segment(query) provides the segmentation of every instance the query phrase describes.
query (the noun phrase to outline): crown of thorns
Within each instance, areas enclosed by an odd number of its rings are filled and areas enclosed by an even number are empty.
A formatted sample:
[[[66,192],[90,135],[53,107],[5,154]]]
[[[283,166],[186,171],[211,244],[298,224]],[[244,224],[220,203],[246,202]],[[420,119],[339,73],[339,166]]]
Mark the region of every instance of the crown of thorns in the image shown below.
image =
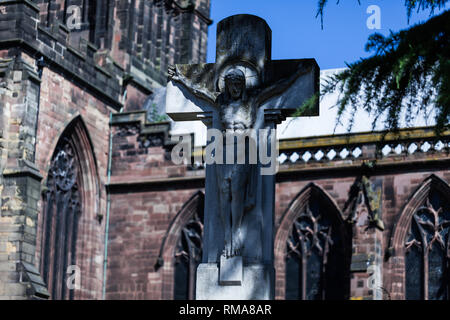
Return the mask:
[[[243,72],[241,70],[237,69],[231,69],[225,76],[225,81],[232,80],[245,80],[245,76]]]

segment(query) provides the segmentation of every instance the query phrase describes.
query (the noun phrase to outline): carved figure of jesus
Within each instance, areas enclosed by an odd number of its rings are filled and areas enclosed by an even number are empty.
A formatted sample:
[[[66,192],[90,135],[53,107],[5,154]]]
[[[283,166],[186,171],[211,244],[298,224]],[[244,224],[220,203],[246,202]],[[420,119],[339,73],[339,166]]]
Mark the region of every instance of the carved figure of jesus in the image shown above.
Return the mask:
[[[224,247],[223,254],[227,257],[239,256],[242,254],[243,244],[241,232],[242,221],[246,212],[252,209],[255,205],[255,201],[257,165],[247,163],[248,155],[248,148],[245,148],[246,163],[242,164],[237,164],[235,158],[232,164],[224,164],[220,166],[216,166],[216,173],[219,185],[219,205],[221,218],[224,229]],[[241,70],[237,69],[232,69],[226,73],[224,80],[224,92],[219,96],[218,101],[223,131],[235,133],[236,135],[243,134],[246,130],[254,127],[255,118],[257,105],[253,102],[252,96],[247,95],[245,76]],[[233,140],[232,149],[235,145]],[[227,151],[226,146],[223,150]]]
[[[258,109],[267,100],[283,93],[301,75],[310,71],[310,69],[300,68],[289,77],[275,82],[268,86],[257,86],[248,90],[245,75],[239,68],[231,67],[224,74],[224,85],[221,92],[212,93],[203,85],[195,84],[178,70],[176,66],[171,66],[169,70],[169,79],[182,85],[196,96],[208,102],[218,109],[223,133],[233,132],[236,137],[240,134],[245,134],[245,130],[252,129],[257,131],[263,123],[256,124],[256,117]],[[258,165],[247,163],[249,150],[246,145],[245,150],[245,164],[237,164],[236,158],[232,164],[215,164],[218,187],[219,212],[224,232],[224,242],[223,253],[227,258],[242,255],[244,241],[243,236],[242,223],[245,213],[253,209],[256,203],[256,194],[258,179]],[[237,145],[233,142],[233,148]],[[222,148],[226,152],[227,148]]]

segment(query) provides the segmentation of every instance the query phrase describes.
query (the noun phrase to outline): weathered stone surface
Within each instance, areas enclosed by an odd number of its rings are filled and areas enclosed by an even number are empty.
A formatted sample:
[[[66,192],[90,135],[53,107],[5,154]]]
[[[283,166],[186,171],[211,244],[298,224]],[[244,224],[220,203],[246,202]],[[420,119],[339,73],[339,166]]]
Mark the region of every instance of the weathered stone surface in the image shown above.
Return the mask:
[[[175,120],[202,120],[211,128],[222,130],[229,129],[228,123],[239,123],[245,129],[272,128],[278,117],[267,117],[273,110],[280,109],[279,116],[296,109],[305,101],[317,92],[318,84],[318,68],[314,60],[276,61],[277,71],[272,70],[272,62],[270,58],[270,30],[264,20],[252,15],[238,15],[220,21],[218,29],[217,60],[215,64],[177,66],[169,72],[171,81],[168,85],[166,100],[166,113]],[[272,233],[270,225],[273,205],[270,204],[273,198],[270,177],[252,179],[257,200],[254,211],[247,213],[243,219],[241,231],[245,233],[241,237],[249,242],[243,249],[244,261],[270,261],[272,254],[270,237],[262,237],[263,233],[267,235]],[[222,252],[225,234],[227,229],[222,226],[219,217],[213,215],[205,227],[205,237],[206,241],[205,254],[209,262],[216,262]],[[222,194],[218,190],[220,181],[213,181],[222,167],[214,164],[207,168],[207,193],[206,198],[207,206],[214,212],[221,212],[220,199],[216,195]],[[229,100],[224,80],[230,72],[239,73],[245,78],[245,87],[242,92],[242,97],[235,101]],[[241,104],[240,110],[247,110],[247,113],[240,115],[239,111],[227,112],[228,108],[233,108],[237,101]],[[241,31],[248,36],[241,37]],[[244,191],[244,185],[237,188]],[[215,230],[214,235],[210,234],[211,230]],[[235,194],[234,199],[240,198]]]
[[[227,258],[223,255],[220,256],[219,271],[219,285],[227,285],[238,286],[242,285],[243,271],[243,265],[242,256],[236,256]]]
[[[276,63],[277,71],[272,67],[271,54],[271,31],[263,19],[250,15],[236,15],[223,20],[218,24],[217,39],[217,55],[215,64],[175,66],[169,70],[169,82],[166,98],[166,113],[175,120],[189,120],[202,119],[207,126],[222,131],[255,129],[258,135],[260,129],[273,129],[283,116],[298,108],[318,91],[318,67],[314,60],[280,61]],[[211,263],[220,262],[220,285],[239,284],[240,266],[233,266],[233,257],[242,257],[242,264],[273,264],[274,186],[274,172],[269,176],[261,174],[262,164],[237,164],[233,158],[234,164],[214,164],[206,166],[206,190],[204,252],[204,261]],[[272,136],[266,141],[257,139],[257,149],[263,144],[267,151],[277,138]],[[244,286],[254,287],[259,286],[248,278]],[[268,291],[266,296],[273,295],[273,287],[265,287]],[[214,286],[214,281],[201,286]],[[208,275],[203,281],[213,281]],[[198,278],[202,277],[200,268],[197,273]],[[273,159],[277,158],[272,150]],[[224,147],[225,143],[218,147]]]
[[[243,266],[243,273],[241,285],[220,285],[219,280],[219,272],[217,264],[211,263],[206,264],[200,264],[197,270],[197,276],[196,287],[197,285],[196,296],[196,300],[268,300],[273,299],[272,291],[274,274],[272,266],[256,265]]]

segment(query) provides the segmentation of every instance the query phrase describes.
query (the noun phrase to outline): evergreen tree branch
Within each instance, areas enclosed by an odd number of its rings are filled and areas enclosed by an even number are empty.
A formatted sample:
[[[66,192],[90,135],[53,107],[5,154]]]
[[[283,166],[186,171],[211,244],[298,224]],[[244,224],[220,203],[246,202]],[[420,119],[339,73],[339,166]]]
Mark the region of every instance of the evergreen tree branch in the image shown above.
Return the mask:
[[[428,117],[432,111],[435,117],[437,134],[442,132],[450,123],[450,11],[447,10],[423,23],[402,31],[393,33],[386,37],[380,34],[370,36],[366,45],[366,50],[375,54],[369,58],[361,59],[354,63],[350,64],[346,70],[328,78],[322,88],[321,95],[338,90],[341,94],[339,99],[336,126],[341,124],[345,112],[351,111],[348,131],[353,127],[355,110],[360,109],[365,110],[374,116],[373,129],[380,119],[384,119],[385,128],[389,130],[398,130],[400,119],[403,113],[408,126],[420,113]],[[430,9],[431,11],[442,8],[448,0],[405,0],[409,16],[414,8],[421,10]],[[323,0],[319,2],[319,11],[323,9],[328,1]],[[323,15],[323,10],[317,13]]]

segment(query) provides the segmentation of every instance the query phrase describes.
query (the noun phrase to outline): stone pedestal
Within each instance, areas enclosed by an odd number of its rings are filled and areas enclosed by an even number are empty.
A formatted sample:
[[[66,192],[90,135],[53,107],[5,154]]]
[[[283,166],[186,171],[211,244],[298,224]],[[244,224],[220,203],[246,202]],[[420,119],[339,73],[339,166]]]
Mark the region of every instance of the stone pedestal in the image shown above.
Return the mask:
[[[196,290],[196,300],[270,300],[274,298],[273,286],[274,278],[274,269],[272,266],[259,264],[243,266],[243,272],[241,285],[219,285],[219,277],[220,271],[217,263],[201,263],[197,269]]]
[[[237,256],[228,258],[222,255],[220,259],[219,272],[219,285],[241,285],[243,276],[243,260],[241,256]]]

